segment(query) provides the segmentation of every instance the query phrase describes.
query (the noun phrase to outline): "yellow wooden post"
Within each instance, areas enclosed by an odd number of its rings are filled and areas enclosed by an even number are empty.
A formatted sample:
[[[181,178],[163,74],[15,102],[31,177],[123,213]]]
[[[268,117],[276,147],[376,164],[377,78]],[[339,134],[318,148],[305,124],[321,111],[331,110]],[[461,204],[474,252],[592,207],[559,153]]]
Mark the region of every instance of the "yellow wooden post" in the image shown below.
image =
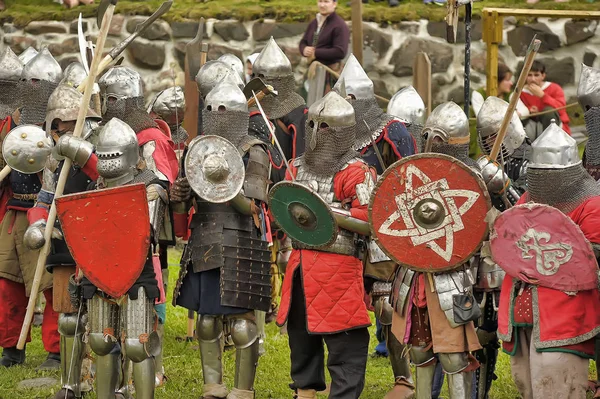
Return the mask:
[[[484,23],[483,38],[486,43],[486,91],[488,96],[493,96],[497,95],[498,89],[498,45],[502,42],[503,26],[503,17],[499,15],[497,11],[489,11],[484,8],[483,17]]]
[[[351,5],[352,34],[353,53],[361,65],[363,61],[363,36],[362,13],[362,0],[352,0]]]

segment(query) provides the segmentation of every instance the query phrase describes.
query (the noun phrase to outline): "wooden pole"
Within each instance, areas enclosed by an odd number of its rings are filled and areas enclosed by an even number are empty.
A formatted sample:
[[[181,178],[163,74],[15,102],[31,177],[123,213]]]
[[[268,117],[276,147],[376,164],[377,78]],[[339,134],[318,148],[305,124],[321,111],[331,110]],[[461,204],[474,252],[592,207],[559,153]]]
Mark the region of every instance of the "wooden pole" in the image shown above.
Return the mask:
[[[413,86],[423,100],[426,107],[426,116],[428,117],[431,112],[432,105],[431,82],[431,63],[427,54],[423,52],[418,52],[413,63]]]
[[[362,66],[363,60],[363,36],[362,13],[362,0],[352,0],[351,5],[352,36],[352,41],[353,47],[352,52]]]
[[[498,46],[502,43],[503,27],[503,17],[498,15],[497,11],[491,12],[483,11],[483,39],[486,43],[486,91],[488,96],[496,96],[498,89]]]
[[[18,349],[23,349],[29,332],[37,298],[42,276],[46,265],[46,261],[51,245],[53,227],[55,223],[57,215],[55,203],[53,202],[51,206],[44,235],[45,243],[40,251],[25,317],[17,346]],[[92,64],[80,105],[77,121],[73,134],[74,137],[80,137],[83,131],[84,124],[92,94],[94,84],[99,71],[99,66],[108,32],[114,11],[115,6],[111,3],[107,9],[103,19],[101,28],[96,45],[96,52]],[[58,180],[55,192],[55,198],[62,195],[66,181],[71,170],[72,160],[66,157]]]

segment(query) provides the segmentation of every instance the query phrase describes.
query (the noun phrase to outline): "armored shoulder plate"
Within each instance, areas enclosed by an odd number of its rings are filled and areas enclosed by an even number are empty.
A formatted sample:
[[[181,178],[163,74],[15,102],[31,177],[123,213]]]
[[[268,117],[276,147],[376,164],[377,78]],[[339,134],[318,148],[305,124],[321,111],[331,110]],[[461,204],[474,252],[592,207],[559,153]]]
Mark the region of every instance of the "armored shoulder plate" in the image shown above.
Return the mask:
[[[244,193],[247,197],[267,202],[267,196],[270,172],[270,161],[268,155],[261,145],[254,145],[249,148],[248,153],[249,157],[246,169],[246,177],[243,188],[244,188]]]

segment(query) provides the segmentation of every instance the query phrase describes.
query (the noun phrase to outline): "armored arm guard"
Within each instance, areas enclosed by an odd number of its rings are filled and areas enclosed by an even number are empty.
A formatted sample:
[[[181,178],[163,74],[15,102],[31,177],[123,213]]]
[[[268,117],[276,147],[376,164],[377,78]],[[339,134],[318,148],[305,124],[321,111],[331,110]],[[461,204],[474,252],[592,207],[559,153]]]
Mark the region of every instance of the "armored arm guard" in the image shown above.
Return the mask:
[[[83,168],[93,153],[93,145],[85,140],[81,138],[65,134],[59,138],[56,148],[59,155],[69,158]]]
[[[489,157],[485,156],[478,159],[477,163],[481,170],[481,174],[491,195],[502,196],[506,195],[506,197],[511,206],[514,206],[520,198],[518,191],[514,188],[511,181],[504,171],[497,162],[492,161]]]
[[[243,189],[243,193],[241,192],[231,201],[231,205],[239,212],[246,215],[250,215],[254,213],[254,200],[258,200],[267,203],[267,197],[271,164],[268,154],[263,147],[262,143],[257,144],[258,140],[254,139],[248,144],[253,144],[247,149],[248,159],[246,169],[246,174]],[[244,144],[242,142],[242,151],[245,151]]]
[[[165,212],[169,201],[168,198],[168,194],[164,187],[159,184],[149,184],[146,189],[150,218],[150,222],[153,228],[155,240],[157,240],[163,227]]]

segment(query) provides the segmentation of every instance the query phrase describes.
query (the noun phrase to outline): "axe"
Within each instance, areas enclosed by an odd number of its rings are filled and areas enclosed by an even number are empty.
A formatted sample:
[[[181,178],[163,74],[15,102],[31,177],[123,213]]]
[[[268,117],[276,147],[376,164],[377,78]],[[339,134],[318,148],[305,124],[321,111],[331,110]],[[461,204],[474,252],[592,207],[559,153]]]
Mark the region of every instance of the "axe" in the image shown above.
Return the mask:
[[[253,79],[244,86],[243,92],[248,100],[248,107],[256,106],[256,101],[254,95],[255,94],[257,99],[260,101],[267,95],[270,94],[277,96],[278,92],[270,85],[267,85],[262,79],[257,77]]]
[[[94,84],[100,70],[100,58],[104,48],[106,39],[114,11],[117,0],[101,0],[104,6],[105,12],[96,44],[96,55],[93,60],[88,77],[84,83],[85,86],[73,135],[75,137],[81,137],[83,130],[85,119],[92,94]],[[45,244],[40,250],[30,296],[25,317],[17,345],[17,349],[23,349],[28,335],[34,311],[42,276],[45,269],[47,256],[50,251],[53,227],[57,216],[56,207],[53,200],[48,216],[47,227],[44,234]],[[63,193],[66,181],[71,170],[72,162],[69,158],[66,158],[57,183],[55,193],[55,198],[60,197]]]
[[[205,23],[204,18],[200,18],[197,34],[194,39],[186,44],[185,49],[185,75],[184,94],[186,102],[186,109],[184,114],[183,125],[188,134],[190,140],[198,135],[199,115],[199,94],[195,78],[201,66],[205,63],[208,49],[208,45],[202,43]]]
[[[154,22],[168,11],[174,1],[170,0],[163,3],[160,8],[156,11],[147,19],[143,22],[137,25],[135,30],[132,34],[117,45],[102,59],[98,66],[98,74],[102,73],[109,65],[114,60],[142,33]],[[104,15],[107,14],[110,6],[108,5],[109,1],[103,0],[98,9],[98,21],[103,22]],[[82,82],[78,88],[81,93],[84,90],[87,83],[87,79]],[[101,54],[97,45],[96,47],[95,53]]]

